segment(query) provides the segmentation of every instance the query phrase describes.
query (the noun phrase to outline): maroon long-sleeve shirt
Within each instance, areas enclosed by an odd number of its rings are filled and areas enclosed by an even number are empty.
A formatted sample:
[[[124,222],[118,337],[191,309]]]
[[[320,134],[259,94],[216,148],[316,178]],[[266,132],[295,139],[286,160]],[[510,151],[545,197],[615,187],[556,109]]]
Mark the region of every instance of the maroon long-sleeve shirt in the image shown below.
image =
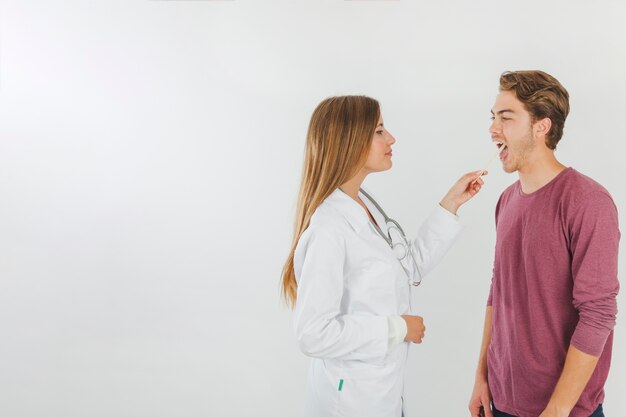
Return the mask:
[[[521,417],[537,417],[546,406],[561,374],[570,344],[584,352],[599,357],[597,368],[569,417],[588,417],[604,399],[604,386],[610,366],[613,332],[617,310],[616,297],[619,287],[617,276],[618,247],[620,236],[617,211],[610,195],[601,185],[569,167],[539,190],[529,194],[523,193],[519,181],[507,188],[500,198],[496,210],[497,237],[493,277],[488,302],[492,307],[492,337],[488,352],[488,379],[495,406],[501,411]]]

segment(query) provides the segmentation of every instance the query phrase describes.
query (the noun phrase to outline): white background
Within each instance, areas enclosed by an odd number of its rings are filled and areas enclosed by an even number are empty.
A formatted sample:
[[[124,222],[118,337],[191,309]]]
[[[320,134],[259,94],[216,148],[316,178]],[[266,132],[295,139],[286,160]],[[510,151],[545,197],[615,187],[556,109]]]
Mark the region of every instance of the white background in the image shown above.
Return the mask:
[[[562,162],[596,179],[611,192],[620,211],[622,229],[626,223],[624,103],[626,84],[626,2],[617,0],[586,1],[245,1],[0,1],[0,417],[160,416],[297,416],[301,410],[308,362],[294,343],[291,313],[279,298],[280,270],[289,250],[307,125],[313,109],[325,96],[364,93],[380,100],[386,125],[396,139],[393,170],[367,178],[366,185],[411,235],[438,200],[461,173],[481,168],[495,151],[486,130],[501,71],[517,69],[542,69],[556,76],[570,92],[572,109],[557,155]],[[495,162],[482,193],[460,211],[467,228],[461,240],[419,289],[419,305],[429,331],[423,345],[413,347],[407,375],[412,415],[435,417],[464,416],[472,385],[493,258],[495,202],[504,188],[518,177],[504,174]],[[605,408],[608,417],[626,416],[626,325],[619,314]]]

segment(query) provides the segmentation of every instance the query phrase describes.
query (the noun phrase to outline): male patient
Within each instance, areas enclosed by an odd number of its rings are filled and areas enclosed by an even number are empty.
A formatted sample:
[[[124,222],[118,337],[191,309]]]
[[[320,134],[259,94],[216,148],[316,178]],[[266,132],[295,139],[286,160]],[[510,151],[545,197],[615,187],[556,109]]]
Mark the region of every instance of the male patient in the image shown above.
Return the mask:
[[[502,417],[603,417],[604,384],[609,371],[616,312],[618,246],[620,237],[617,210],[609,193],[598,183],[570,167],[566,167],[555,158],[554,151],[562,136],[564,124],[569,111],[569,94],[557,79],[541,71],[505,72],[500,78],[500,90],[492,110],[491,137],[498,147],[504,147],[499,156],[506,173],[518,172],[519,180],[503,191],[496,208],[496,250],[491,288],[487,303],[483,338],[474,387],[469,406],[471,416]]]

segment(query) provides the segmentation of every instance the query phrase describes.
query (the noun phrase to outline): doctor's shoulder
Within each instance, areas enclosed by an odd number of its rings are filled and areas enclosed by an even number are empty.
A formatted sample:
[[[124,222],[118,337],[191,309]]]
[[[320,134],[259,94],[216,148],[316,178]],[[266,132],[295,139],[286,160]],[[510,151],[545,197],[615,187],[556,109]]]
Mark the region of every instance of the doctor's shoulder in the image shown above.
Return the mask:
[[[298,258],[304,255],[311,244],[316,244],[324,246],[328,249],[333,249],[343,252],[345,248],[347,234],[351,231],[349,224],[344,217],[334,208],[323,203],[314,211],[308,226],[299,238],[296,248],[295,257]]]

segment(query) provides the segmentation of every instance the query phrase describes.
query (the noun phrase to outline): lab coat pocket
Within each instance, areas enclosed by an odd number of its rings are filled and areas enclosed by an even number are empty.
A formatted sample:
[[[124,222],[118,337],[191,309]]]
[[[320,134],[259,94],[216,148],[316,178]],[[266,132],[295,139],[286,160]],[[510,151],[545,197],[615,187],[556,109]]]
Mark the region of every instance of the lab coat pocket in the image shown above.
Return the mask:
[[[341,383],[332,367],[327,365],[326,361],[319,359],[313,359],[311,363],[311,369],[309,375],[309,386],[307,390],[307,395],[305,399],[305,410],[304,417],[336,417],[337,413]]]
[[[337,380],[338,399],[337,406],[339,416],[361,416],[359,417],[388,415],[387,409],[394,403],[394,395],[390,392],[391,383],[388,367],[367,364],[360,367],[348,368],[341,368],[334,370]]]

